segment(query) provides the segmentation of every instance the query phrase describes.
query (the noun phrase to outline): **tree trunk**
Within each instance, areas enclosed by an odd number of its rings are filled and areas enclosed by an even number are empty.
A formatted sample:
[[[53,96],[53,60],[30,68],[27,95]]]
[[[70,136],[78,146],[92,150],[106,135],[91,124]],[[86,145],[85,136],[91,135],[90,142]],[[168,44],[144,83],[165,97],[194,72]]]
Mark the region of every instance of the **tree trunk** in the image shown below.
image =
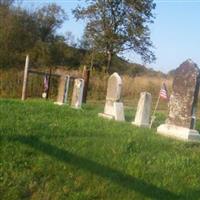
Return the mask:
[[[111,51],[108,51],[107,55],[108,53],[108,55],[107,65],[106,72],[110,72],[110,68],[112,63],[112,55]]]
[[[94,61],[94,48],[92,51],[91,61],[90,66],[90,71],[94,70],[93,69]]]
[[[82,102],[85,103],[86,103],[87,99],[88,88],[89,86],[90,70],[85,66],[84,65],[83,74],[82,76],[84,80],[84,84],[83,97]]]
[[[47,101],[50,95],[50,85],[52,72],[52,68],[50,66],[49,72],[48,83],[48,87],[46,97],[46,99]]]

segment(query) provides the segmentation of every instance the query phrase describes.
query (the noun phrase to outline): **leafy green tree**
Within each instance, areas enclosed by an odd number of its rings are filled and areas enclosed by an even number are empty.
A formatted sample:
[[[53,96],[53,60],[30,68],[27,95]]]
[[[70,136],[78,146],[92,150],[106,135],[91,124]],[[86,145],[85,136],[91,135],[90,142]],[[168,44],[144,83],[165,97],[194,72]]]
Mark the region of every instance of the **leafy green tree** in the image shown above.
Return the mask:
[[[60,28],[67,16],[65,12],[61,7],[54,3],[53,4],[49,4],[37,10],[32,14],[34,14],[35,22],[37,25],[37,29],[38,39],[34,47],[31,52],[33,59],[34,60],[36,65],[55,65],[59,63],[60,64],[63,62],[58,60],[62,60],[62,57],[64,49],[63,47],[61,51],[61,44],[64,45],[64,37],[56,35],[56,31],[59,27]]]
[[[16,1],[6,1],[0,0],[0,63],[0,67],[10,67],[23,66],[24,62],[25,54],[30,53],[32,57],[31,60],[33,64],[42,65],[54,65],[58,64],[60,59],[62,61],[62,56],[66,48],[65,42],[63,37],[57,35],[56,31],[62,24],[66,18],[66,14],[65,14],[63,9],[55,4],[49,4],[34,11],[30,12],[23,8],[16,6],[13,3]]]
[[[16,66],[20,64],[23,58],[23,63],[24,61],[24,56],[25,52],[29,50],[34,44],[37,39],[36,23],[35,22],[32,15],[26,11],[19,8],[9,8],[4,6],[0,6],[0,19],[1,17],[0,24],[0,66],[2,67],[6,67],[15,65]]]
[[[67,16],[64,10],[59,6],[54,3],[50,4],[47,4],[49,5],[43,7],[38,10],[36,10],[35,15],[38,26],[39,35],[42,41],[45,42],[51,42],[55,39],[56,31],[59,27],[60,28]]]
[[[85,0],[87,4],[86,8],[78,6],[73,12],[77,20],[82,19],[87,19],[87,24],[85,32],[88,37],[93,39],[93,46],[97,51],[102,52],[106,55],[107,59],[107,70],[109,71],[111,64],[113,56],[122,52],[130,50],[140,55],[142,59],[146,62],[151,62],[155,60],[155,56],[151,49],[152,47],[152,43],[150,39],[150,32],[148,24],[153,23],[154,17],[152,13],[155,7],[155,3],[153,3],[153,0]]]
[[[5,7],[9,7],[16,1],[14,0],[0,0],[0,6],[3,7],[1,6]]]

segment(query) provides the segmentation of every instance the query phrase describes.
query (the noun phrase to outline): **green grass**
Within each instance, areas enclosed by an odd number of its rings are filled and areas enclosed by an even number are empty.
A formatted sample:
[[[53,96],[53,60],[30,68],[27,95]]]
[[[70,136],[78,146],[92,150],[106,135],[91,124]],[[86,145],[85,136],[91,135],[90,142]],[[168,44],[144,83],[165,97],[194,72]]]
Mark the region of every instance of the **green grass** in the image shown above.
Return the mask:
[[[67,106],[57,106],[50,102],[46,102],[34,100],[30,101],[22,102],[15,100],[0,100],[0,199],[13,200],[29,199],[40,200],[60,200],[64,199],[77,200],[110,200],[155,199],[162,200],[185,199],[192,200],[200,199],[200,144],[181,142],[166,138],[155,134],[155,126],[159,125],[165,119],[164,115],[158,113],[158,117],[153,130],[137,128],[130,124],[134,110],[126,109],[126,117],[129,122],[120,122],[110,121],[97,117],[97,113],[103,110],[102,106],[87,105],[81,110],[74,110]],[[200,123],[198,123],[196,128],[200,129]]]

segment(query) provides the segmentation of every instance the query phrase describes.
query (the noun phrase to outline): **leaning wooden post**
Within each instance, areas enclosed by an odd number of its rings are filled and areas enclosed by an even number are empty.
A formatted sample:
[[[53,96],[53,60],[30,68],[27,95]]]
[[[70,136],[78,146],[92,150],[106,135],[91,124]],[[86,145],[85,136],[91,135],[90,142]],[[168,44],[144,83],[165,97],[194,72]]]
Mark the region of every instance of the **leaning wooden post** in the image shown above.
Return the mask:
[[[24,76],[23,83],[22,94],[22,98],[21,98],[23,102],[26,98],[26,94],[28,79],[28,75],[29,61],[29,54],[28,56],[27,54],[25,63]]]
[[[82,78],[83,76],[84,81],[84,85],[83,96],[82,102],[85,103],[86,103],[87,99],[87,95],[89,83],[90,74],[90,70],[86,68],[88,67],[84,66],[83,73]]]

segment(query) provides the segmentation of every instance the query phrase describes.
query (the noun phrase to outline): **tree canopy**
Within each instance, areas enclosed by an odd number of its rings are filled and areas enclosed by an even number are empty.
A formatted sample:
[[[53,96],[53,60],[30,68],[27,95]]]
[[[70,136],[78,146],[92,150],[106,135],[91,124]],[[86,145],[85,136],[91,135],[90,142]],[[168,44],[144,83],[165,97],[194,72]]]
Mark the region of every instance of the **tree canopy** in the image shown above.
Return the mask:
[[[154,16],[152,12],[155,7],[155,3],[153,3],[153,0],[85,0],[88,6],[84,7],[78,6],[73,12],[77,20],[82,19],[87,19],[87,24],[85,32],[86,37],[90,38],[90,41],[92,41],[92,46],[98,51],[104,52],[108,58],[108,62],[107,67],[110,68],[112,56],[125,51],[131,50],[140,55],[144,62],[151,62],[155,60],[155,57],[152,51],[152,43],[150,39],[150,33],[149,29],[148,24],[153,23]]]
[[[77,68],[83,65],[94,67],[100,70],[106,69],[110,72],[114,71],[135,73],[135,68],[137,72],[142,70],[141,66],[135,64],[131,65],[122,58],[121,53],[125,51],[132,51],[140,55],[145,62],[149,62],[154,61],[155,57],[152,51],[152,44],[150,37],[149,24],[153,23],[153,9],[156,7],[152,0],[86,0],[86,7],[77,7],[73,12],[76,19],[86,19],[87,24],[82,38],[79,42],[75,41],[73,34],[66,29],[66,35],[59,34],[58,30],[62,27],[63,24],[68,18],[63,8],[54,3],[46,4],[35,9],[31,10],[21,7],[18,0],[0,0],[0,68],[23,67],[26,54],[30,54],[32,66],[64,66],[72,68]],[[112,65],[112,70],[109,69]]]
[[[36,65],[54,65],[63,64],[63,58],[67,59],[69,48],[64,41],[64,37],[57,34],[57,29],[61,27],[62,23],[66,20],[66,14],[63,9],[59,6],[55,4],[48,4],[44,6],[30,12],[18,6],[14,6],[14,0],[0,0],[0,64],[1,67],[7,67],[18,66],[24,63],[25,56],[27,53],[31,54],[31,58],[32,62]]]

